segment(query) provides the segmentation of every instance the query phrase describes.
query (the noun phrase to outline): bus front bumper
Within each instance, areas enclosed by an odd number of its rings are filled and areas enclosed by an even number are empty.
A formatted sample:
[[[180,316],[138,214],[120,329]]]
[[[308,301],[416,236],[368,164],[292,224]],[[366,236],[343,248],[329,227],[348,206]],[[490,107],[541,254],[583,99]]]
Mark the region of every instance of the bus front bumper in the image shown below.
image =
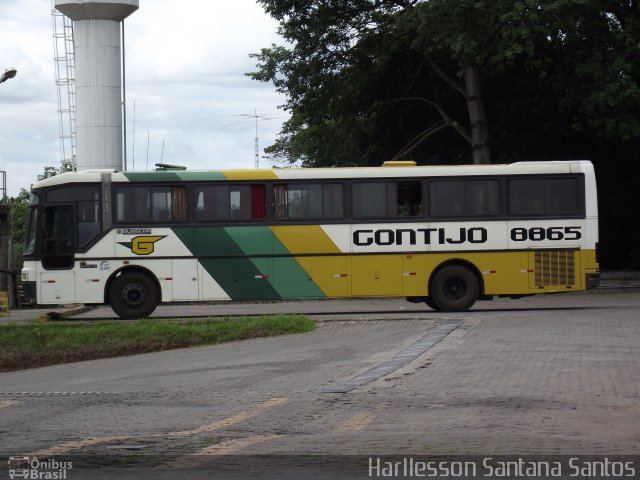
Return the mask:
[[[22,295],[23,297],[21,301],[22,304],[27,304],[36,305],[36,281],[27,281],[22,283]]]

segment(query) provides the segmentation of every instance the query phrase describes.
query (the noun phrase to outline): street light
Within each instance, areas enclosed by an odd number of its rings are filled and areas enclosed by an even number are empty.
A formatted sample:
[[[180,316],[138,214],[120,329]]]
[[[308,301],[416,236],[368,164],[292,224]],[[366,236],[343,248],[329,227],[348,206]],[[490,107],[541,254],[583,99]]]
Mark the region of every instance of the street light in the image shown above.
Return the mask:
[[[15,68],[11,67],[12,68],[7,68],[0,78],[0,84],[3,83],[7,80],[15,77],[17,73],[17,71]]]

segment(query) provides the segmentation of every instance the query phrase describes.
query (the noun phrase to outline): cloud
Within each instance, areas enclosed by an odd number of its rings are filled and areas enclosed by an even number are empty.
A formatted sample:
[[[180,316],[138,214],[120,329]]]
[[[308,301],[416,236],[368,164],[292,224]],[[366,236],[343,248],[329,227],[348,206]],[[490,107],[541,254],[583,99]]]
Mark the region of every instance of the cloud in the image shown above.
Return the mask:
[[[140,8],[125,21],[128,168],[143,169],[147,168],[147,137],[150,168],[162,158],[164,162],[182,164],[191,169],[254,168],[255,119],[250,116],[255,112],[263,118],[257,118],[260,150],[273,143],[286,114],[276,107],[284,102],[271,85],[254,82],[243,74],[255,69],[255,61],[247,56],[274,43],[283,43],[276,34],[277,26],[253,0],[235,0],[231,2],[204,0],[155,0],[140,2]],[[59,134],[53,53],[51,0],[0,0],[0,41],[2,52],[0,68],[16,67],[19,75],[0,85],[0,170],[7,171],[10,196],[16,195],[21,187],[28,188],[45,166],[58,166],[60,162]]]

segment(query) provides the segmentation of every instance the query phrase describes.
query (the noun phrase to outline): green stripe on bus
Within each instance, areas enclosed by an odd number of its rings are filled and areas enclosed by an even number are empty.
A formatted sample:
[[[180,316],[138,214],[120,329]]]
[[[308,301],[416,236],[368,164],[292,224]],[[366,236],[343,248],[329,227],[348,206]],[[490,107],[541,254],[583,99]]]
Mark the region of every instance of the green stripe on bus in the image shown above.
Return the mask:
[[[174,227],[173,230],[179,238],[191,252],[195,257],[210,256],[243,256],[244,252],[228,234],[223,227]]]
[[[162,171],[140,172],[123,172],[129,181],[134,182],[173,182],[180,183],[184,181],[201,181],[222,180],[226,180],[226,177],[219,171],[210,171],[206,172],[200,171],[188,171],[177,170],[173,171]]]
[[[274,275],[275,279],[274,286],[282,298],[324,298],[325,295],[308,274],[293,257],[283,257],[279,258],[274,258]]]
[[[269,276],[263,273],[268,267],[270,259],[266,258],[251,260],[247,258],[219,258],[215,259],[201,259],[200,262],[203,267],[216,281],[232,300],[261,299],[280,299],[281,297],[273,287],[269,281]],[[260,268],[256,269],[256,263]]]
[[[269,282],[270,272],[270,258],[252,259],[245,257],[246,253],[227,232],[224,227],[177,227],[172,229],[183,243],[200,262],[203,267],[229,296],[232,300],[251,299],[278,299],[281,297]],[[199,258],[200,257],[214,256],[218,258]],[[247,227],[251,228],[262,228],[260,227]],[[230,258],[220,258],[225,256]]]
[[[176,174],[175,172],[164,171],[162,172],[123,172],[123,173],[129,181],[134,182],[181,182],[180,178]]]
[[[317,298],[324,297],[322,290],[312,281],[307,273],[293,257],[273,257],[272,255],[285,255],[289,253],[282,243],[277,239],[270,228],[262,226],[238,227],[179,227],[173,229],[177,236],[198,260],[207,271],[232,299],[246,299],[250,298],[269,299],[309,297]],[[215,256],[216,258],[201,258]]]
[[[269,282],[277,291],[281,298],[315,297],[313,298],[324,297],[323,291],[312,281],[307,273],[294,258],[290,257],[273,258],[273,262],[270,266],[255,265],[262,270],[267,269],[271,272],[269,276]],[[269,227],[226,227],[225,229],[229,235],[246,255],[252,256],[257,255],[286,255],[290,253]],[[253,258],[254,263],[259,259]]]
[[[217,171],[209,171],[205,172],[199,171],[177,171],[173,173],[175,173],[181,180],[186,181],[199,181],[222,180],[226,180],[226,178],[221,172]]]
[[[239,226],[237,227],[225,227],[225,231],[228,235],[235,243],[243,254],[251,256],[254,255],[270,255],[274,253],[274,244],[277,240],[268,226]],[[286,250],[277,252],[278,253],[288,253]]]

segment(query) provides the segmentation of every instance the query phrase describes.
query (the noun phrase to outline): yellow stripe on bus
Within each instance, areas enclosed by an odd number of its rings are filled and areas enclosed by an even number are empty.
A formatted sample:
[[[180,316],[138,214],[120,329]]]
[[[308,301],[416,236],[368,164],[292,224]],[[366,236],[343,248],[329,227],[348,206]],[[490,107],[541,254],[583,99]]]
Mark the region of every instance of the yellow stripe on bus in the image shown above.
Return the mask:
[[[274,234],[291,255],[312,253],[319,254],[331,254],[340,253],[340,250],[319,225],[306,225],[304,226],[272,226],[271,228]]]
[[[273,171],[269,170],[225,170],[221,172],[228,180],[276,180],[279,178]]]
[[[344,297],[349,296],[350,272],[350,258],[340,255],[340,250],[319,225],[306,225],[304,226],[275,226],[271,227],[274,234],[289,253],[294,255],[311,254],[321,254],[318,256],[296,256],[295,259],[305,272],[327,297]]]

